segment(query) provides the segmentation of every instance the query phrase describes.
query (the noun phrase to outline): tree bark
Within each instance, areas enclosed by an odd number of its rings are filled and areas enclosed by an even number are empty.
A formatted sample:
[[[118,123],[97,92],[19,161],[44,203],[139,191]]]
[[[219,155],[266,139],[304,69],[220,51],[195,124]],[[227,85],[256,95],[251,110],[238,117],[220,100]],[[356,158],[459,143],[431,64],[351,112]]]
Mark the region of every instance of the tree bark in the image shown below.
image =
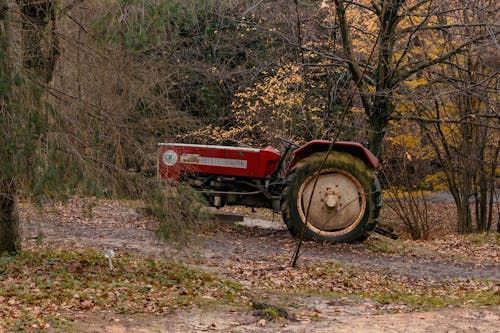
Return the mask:
[[[0,163],[8,164],[0,166],[0,255],[6,252],[11,253],[17,253],[20,249],[20,241],[19,222],[17,212],[17,190],[12,171],[13,166],[9,165],[12,160],[8,145],[8,140],[12,138],[7,134],[11,112],[10,108],[11,82],[11,66],[9,54],[9,36],[8,13],[8,4],[7,0],[0,0],[0,101],[0,132],[2,136],[0,139]]]
[[[5,252],[14,253],[20,250],[21,239],[17,209],[17,194],[18,190],[16,179],[20,179],[21,175],[15,158],[22,133],[17,130],[18,121],[31,121],[31,119],[20,119],[11,105],[11,101],[18,101],[19,96],[14,96],[12,80],[14,69],[9,51],[11,47],[9,20],[9,0],[0,0],[0,164],[0,254]],[[22,30],[23,68],[29,75],[31,80],[36,83],[46,84],[50,82],[58,53],[57,37],[55,31],[56,18],[55,13],[55,6],[53,0],[18,0],[23,26]],[[33,101],[30,103],[30,107],[40,107],[41,94],[32,94]],[[30,94],[21,97],[29,98]]]
[[[8,180],[0,179],[0,255],[6,252],[10,254],[14,254],[20,251],[20,246],[21,240],[19,226],[19,220],[17,212],[17,194],[15,182],[12,180]]]
[[[23,51],[23,67],[35,74],[37,78],[40,82],[47,83],[51,81],[57,58],[59,54],[58,39],[56,33],[56,18],[54,0],[18,0],[23,16],[23,29],[22,33]],[[47,47],[42,47],[42,41],[45,41]]]
[[[342,38],[342,44],[345,58],[354,82],[358,90],[360,98],[366,113],[371,133],[369,139],[370,145],[370,149],[375,155],[380,157],[382,154],[382,148],[386,130],[391,115],[394,113],[395,107],[393,100],[394,94],[393,90],[395,86],[399,81],[394,81],[394,64],[393,57],[396,38],[395,34],[397,26],[400,20],[399,11],[404,1],[402,0],[394,0],[381,2],[377,4],[373,3],[378,9],[378,14],[381,24],[380,31],[377,42],[378,45],[376,66],[373,73],[368,73],[374,77],[376,93],[370,92],[365,77],[366,68],[364,69],[360,66],[355,54],[350,33],[350,28],[346,13],[346,8],[347,4],[342,0],[335,0],[336,12],[338,23]],[[369,63],[370,59],[365,62]]]

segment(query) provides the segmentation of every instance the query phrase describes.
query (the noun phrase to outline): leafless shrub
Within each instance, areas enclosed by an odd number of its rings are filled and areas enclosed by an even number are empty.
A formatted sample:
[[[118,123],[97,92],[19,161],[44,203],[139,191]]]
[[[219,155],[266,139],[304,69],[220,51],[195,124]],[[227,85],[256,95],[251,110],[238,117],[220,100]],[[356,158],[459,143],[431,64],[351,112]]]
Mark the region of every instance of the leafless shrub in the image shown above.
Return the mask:
[[[393,158],[390,163],[385,164],[383,170],[383,174],[388,188],[385,202],[388,208],[394,211],[396,215],[400,218],[404,228],[413,239],[418,240],[428,240],[431,230],[431,225],[429,221],[427,198],[423,189],[424,185],[418,177],[415,177],[416,171],[406,151],[403,149],[397,154],[394,150],[395,158],[399,157],[399,163]]]

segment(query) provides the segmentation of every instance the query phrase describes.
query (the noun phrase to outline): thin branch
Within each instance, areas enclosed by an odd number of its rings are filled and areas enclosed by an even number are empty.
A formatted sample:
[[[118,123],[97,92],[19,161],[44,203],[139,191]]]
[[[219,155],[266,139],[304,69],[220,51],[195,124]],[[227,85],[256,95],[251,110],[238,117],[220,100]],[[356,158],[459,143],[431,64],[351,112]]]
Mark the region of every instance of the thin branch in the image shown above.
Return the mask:
[[[484,23],[479,23],[455,24],[451,24],[429,25],[422,25],[423,21],[421,24],[414,26],[404,28],[400,30],[398,34],[402,35],[408,33],[412,33],[414,35],[415,31],[432,30],[440,30],[440,31],[452,28],[456,28],[477,27],[499,27],[500,25],[496,24]]]
[[[470,40],[464,43],[458,47],[436,58],[426,62],[423,62],[416,66],[412,69],[400,74],[400,75],[396,76],[392,84],[393,85],[400,82],[404,81],[412,75],[432,66],[436,64],[441,63],[462,52],[464,48],[471,45],[488,38],[489,35],[486,34],[479,37]],[[494,36],[500,34],[500,32],[496,32]]]
[[[431,124],[467,124],[485,128],[496,129],[500,129],[500,126],[491,125],[474,122],[470,121],[466,121],[463,119],[450,119],[434,118],[430,118],[414,116],[398,116],[394,115],[390,117],[390,120],[394,120],[399,121],[403,120],[414,121],[422,123]],[[484,118],[489,118],[500,119],[500,116],[496,115],[485,115]],[[481,117],[480,115],[476,115],[477,118]],[[471,116],[470,118],[475,118]]]

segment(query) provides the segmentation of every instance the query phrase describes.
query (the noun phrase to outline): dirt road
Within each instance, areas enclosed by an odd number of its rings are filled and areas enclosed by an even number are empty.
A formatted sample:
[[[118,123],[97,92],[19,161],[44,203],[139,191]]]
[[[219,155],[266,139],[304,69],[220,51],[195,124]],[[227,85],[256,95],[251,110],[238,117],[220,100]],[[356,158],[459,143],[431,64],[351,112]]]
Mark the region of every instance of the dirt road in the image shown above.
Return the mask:
[[[254,291],[254,296],[269,303],[281,305],[293,315],[293,320],[269,321],[255,315],[251,308],[232,308],[224,307],[184,310],[160,316],[144,315],[121,315],[110,313],[83,313],[70,328],[72,332],[188,332],[209,331],[242,332],[500,332],[499,320],[500,304],[477,308],[445,308],[437,311],[417,312],[399,304],[384,304],[353,295],[347,297],[329,293],[294,294],[293,290],[277,292],[264,283],[288,283],[287,278],[277,279],[285,273],[296,274],[287,267],[296,242],[279,222],[247,220],[248,226],[221,225],[193,239],[182,247],[166,244],[158,239],[154,231],[156,227],[148,218],[142,215],[137,203],[129,203],[106,201],[92,202],[75,200],[65,205],[39,211],[29,206],[22,207],[23,230],[28,244],[36,235],[43,235],[43,242],[68,247],[112,248],[116,251],[134,252],[162,259],[176,260],[215,273],[220,276],[235,280]],[[493,281],[497,288],[500,282],[499,248],[489,245],[457,249],[466,254],[462,260],[453,255],[457,250],[452,243],[435,250],[433,243],[423,246],[410,242],[400,242],[394,253],[379,253],[367,244],[337,245],[306,243],[299,264],[305,269],[326,263],[350,265],[364,271],[385,271],[388,277],[394,276],[417,283],[453,285],[456,281],[475,279]],[[325,283],[325,279],[314,280],[302,271],[294,282],[314,289],[315,283]],[[268,278],[277,275],[276,281]]]

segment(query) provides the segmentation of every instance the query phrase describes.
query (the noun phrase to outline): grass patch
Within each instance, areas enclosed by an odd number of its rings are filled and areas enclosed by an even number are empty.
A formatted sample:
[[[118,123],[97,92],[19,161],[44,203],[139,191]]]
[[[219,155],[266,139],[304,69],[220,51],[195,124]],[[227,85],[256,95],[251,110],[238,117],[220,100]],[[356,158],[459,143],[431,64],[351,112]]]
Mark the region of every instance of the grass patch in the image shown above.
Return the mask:
[[[281,307],[267,303],[259,302],[252,300],[252,307],[256,310],[255,315],[259,316],[269,321],[280,321],[286,319],[291,319],[291,317],[285,309]]]
[[[332,282],[330,289],[337,295],[343,292],[347,295],[356,295],[385,304],[394,303],[404,304],[415,310],[426,310],[450,306],[465,306],[496,305],[500,304],[500,285],[494,281],[469,279],[446,281],[438,283],[422,279],[417,279],[390,273],[382,270],[378,271],[366,271],[349,265],[327,264],[316,268],[310,273]]]
[[[374,234],[370,236],[365,242],[366,249],[372,252],[393,255],[407,255],[409,254],[421,256],[426,255],[438,255],[438,253],[413,242],[406,241],[398,239],[394,240],[387,237],[382,236]]]
[[[402,241],[390,239],[386,237],[381,237],[377,235],[373,235],[367,239],[364,244],[369,251],[377,253],[392,254],[396,254],[401,255],[406,254],[407,250],[404,246]]]
[[[470,243],[474,246],[479,247],[481,247],[488,244],[495,244],[496,246],[500,246],[500,235],[499,233],[491,232],[483,232],[481,233],[477,233],[469,235],[470,239]]]
[[[432,287],[430,290],[425,291],[421,294],[414,292],[378,292],[366,295],[370,299],[375,300],[383,304],[396,303],[403,303],[407,305],[411,308],[423,311],[452,306],[479,306],[498,305],[500,301],[498,291],[491,290],[481,291],[474,290],[465,292],[448,290],[448,292],[441,295],[441,290]]]
[[[40,250],[26,250],[15,257],[0,257],[0,327],[4,326],[7,331],[19,331],[45,328],[59,325],[67,320],[66,316],[78,311],[112,310],[118,313],[162,313],[176,308],[220,302],[227,304],[236,304],[241,301],[242,289],[237,283],[219,279],[210,274],[197,271],[176,263],[167,263],[128,254],[119,254],[113,258],[113,270],[109,270],[108,261],[102,253],[90,250]]]
[[[342,298],[371,300],[380,304],[382,309],[393,311],[403,311],[426,310],[448,306],[475,306],[500,304],[500,284],[496,281],[472,279],[445,279],[440,281],[424,277],[419,278],[398,274],[390,270],[376,269],[366,269],[356,266],[334,263],[304,266],[297,269],[288,268],[281,270],[260,270],[255,273],[258,280],[259,288],[267,290],[272,293],[283,292],[287,295],[294,294],[298,296],[306,294]]]

